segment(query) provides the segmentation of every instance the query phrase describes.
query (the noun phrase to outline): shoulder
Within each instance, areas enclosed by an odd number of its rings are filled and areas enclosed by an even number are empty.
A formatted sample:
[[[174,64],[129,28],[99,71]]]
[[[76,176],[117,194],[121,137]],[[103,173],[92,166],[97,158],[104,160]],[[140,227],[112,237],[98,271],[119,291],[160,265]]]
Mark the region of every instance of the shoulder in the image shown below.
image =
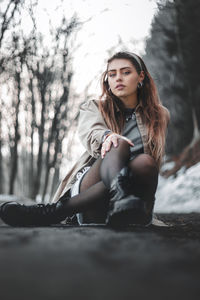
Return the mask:
[[[84,102],[80,105],[80,109],[85,110],[90,110],[94,109],[94,110],[98,109],[100,100],[92,99]]]
[[[163,119],[164,117],[167,123],[168,124],[170,120],[170,112],[169,111],[164,105],[160,104],[160,110],[161,116]]]
[[[163,108],[167,122],[169,122],[170,118],[170,113],[168,109],[164,106],[163,107]]]

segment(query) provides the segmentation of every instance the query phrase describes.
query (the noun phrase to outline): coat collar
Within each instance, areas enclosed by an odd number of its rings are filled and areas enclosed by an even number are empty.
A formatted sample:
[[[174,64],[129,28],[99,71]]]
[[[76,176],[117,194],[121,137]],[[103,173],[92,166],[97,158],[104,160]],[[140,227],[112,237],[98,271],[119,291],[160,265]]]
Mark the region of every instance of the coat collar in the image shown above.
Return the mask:
[[[139,102],[136,106],[135,109],[135,113],[137,111],[139,107],[142,107],[141,102],[140,100]],[[120,110],[118,106],[117,108],[117,112],[121,111]]]

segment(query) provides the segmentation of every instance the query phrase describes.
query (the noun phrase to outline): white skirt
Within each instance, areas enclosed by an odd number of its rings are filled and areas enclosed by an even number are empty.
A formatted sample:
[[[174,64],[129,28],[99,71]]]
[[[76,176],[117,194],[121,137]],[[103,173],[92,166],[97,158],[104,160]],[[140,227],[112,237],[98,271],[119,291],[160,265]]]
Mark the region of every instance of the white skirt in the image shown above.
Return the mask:
[[[76,180],[72,187],[71,188],[70,193],[71,197],[75,196],[80,193],[80,185],[83,179],[83,178],[89,170],[91,167],[92,166],[89,166],[85,167],[76,174]],[[79,214],[76,214],[79,225],[82,225],[83,223],[83,217],[82,213],[77,213]]]

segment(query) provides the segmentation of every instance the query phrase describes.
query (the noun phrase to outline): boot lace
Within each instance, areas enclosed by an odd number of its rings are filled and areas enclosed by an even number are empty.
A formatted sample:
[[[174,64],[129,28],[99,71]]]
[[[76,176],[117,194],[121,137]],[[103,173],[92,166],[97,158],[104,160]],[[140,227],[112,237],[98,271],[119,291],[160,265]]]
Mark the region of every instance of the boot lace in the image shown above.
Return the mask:
[[[22,206],[22,210],[23,208],[24,212],[29,213],[32,215],[42,215],[40,216],[44,215],[46,216],[50,215],[56,211],[56,203],[52,204],[38,204],[29,206],[23,205]]]

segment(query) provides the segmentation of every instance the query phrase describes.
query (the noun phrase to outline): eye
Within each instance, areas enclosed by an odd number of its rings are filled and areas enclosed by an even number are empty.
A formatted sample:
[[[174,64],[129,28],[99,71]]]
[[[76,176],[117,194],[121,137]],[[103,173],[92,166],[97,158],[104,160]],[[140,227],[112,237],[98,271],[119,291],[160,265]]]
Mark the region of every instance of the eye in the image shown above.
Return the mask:
[[[127,75],[131,73],[130,71],[125,71],[124,74]]]
[[[107,75],[110,77],[114,77],[115,75],[115,73],[111,73]]]

